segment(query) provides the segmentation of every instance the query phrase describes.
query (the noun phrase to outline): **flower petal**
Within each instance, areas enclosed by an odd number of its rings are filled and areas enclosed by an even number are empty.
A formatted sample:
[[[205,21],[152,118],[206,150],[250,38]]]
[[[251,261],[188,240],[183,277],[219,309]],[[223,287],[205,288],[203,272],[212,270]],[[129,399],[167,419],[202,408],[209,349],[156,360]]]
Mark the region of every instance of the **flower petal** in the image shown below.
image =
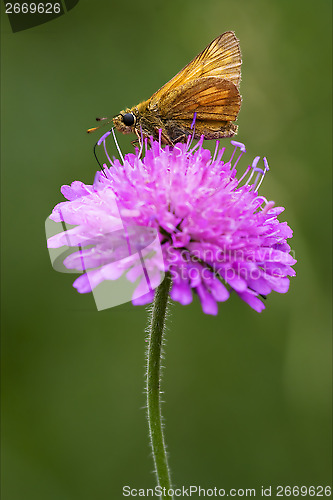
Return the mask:
[[[260,313],[261,312],[265,309],[265,305],[264,304],[257,296],[252,293],[248,291],[246,292],[238,293],[239,297],[248,304],[251,308]]]
[[[202,307],[204,313],[206,314],[213,315],[217,315],[218,311],[218,307],[216,301],[212,295],[207,291],[204,285],[200,284],[195,289],[199,297]]]

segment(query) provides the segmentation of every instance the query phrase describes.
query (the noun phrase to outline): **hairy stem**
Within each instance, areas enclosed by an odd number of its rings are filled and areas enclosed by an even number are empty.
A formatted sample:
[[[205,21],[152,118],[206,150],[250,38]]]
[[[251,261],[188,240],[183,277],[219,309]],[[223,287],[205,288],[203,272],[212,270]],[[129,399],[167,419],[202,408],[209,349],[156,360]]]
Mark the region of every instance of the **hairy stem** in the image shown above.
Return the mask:
[[[149,327],[149,341],[147,359],[147,403],[149,431],[158,485],[163,489],[161,498],[166,499],[173,499],[167,493],[171,486],[169,466],[168,467],[161,412],[161,393],[160,389],[161,379],[161,367],[163,336],[165,328],[165,323],[169,292],[171,283],[170,276],[167,274],[162,282],[156,290]]]

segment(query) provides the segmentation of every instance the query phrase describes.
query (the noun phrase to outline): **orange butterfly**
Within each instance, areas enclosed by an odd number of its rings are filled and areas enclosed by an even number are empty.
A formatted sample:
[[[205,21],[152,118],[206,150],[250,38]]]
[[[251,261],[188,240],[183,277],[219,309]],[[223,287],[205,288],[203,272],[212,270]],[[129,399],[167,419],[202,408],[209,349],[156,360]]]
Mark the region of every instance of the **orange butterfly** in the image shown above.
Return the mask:
[[[112,119],[116,129],[124,134],[135,133],[140,141],[141,135],[145,137],[150,136],[157,140],[160,128],[162,143],[173,145],[179,141],[184,142],[189,135],[193,134],[192,123],[195,115],[195,136],[197,140],[202,134],[205,139],[217,139],[225,137],[230,137],[237,133],[237,126],[233,123],[236,119],[241,106],[241,97],[239,91],[239,87],[241,72],[241,54],[238,40],[232,30],[224,33],[211,42],[207,47],[175,76],[147,100],[140,103],[136,106],[124,110]],[[95,131],[97,127],[88,131]]]

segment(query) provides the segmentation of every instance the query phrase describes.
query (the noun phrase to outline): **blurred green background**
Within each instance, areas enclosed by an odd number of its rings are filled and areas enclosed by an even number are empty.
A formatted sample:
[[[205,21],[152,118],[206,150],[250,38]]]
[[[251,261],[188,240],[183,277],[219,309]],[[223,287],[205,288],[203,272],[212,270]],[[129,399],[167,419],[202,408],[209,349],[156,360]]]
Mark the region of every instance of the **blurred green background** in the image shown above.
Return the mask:
[[[238,139],[247,145],[249,162],[256,155],[267,155],[271,167],[260,192],[287,208],[282,216],[294,230],[292,245],[298,260],[296,276],[287,295],[272,293],[262,314],[256,313],[234,296],[221,306],[217,317],[205,317],[197,300],[189,306],[172,305],[168,327],[164,378],[166,434],[174,485],[228,488],[258,488],[271,485],[326,485],[331,483],[331,221],[331,2],[327,0],[308,1],[214,0],[183,2],[81,0],[74,9],[52,22],[13,34],[2,5],[2,310],[3,402],[2,406],[3,500],[98,500],[122,498],[122,486],[155,487],[145,416],[144,378],[146,309],[127,304],[97,313],[92,295],[79,295],[72,287],[73,276],[56,273],[50,265],[43,224],[55,204],[63,199],[58,188],[77,179],[91,184],[97,167],[91,151],[98,135],[88,136],[84,130],[94,125],[95,116],[112,115],[147,98],[219,34],[233,29],[241,43],[243,62]],[[131,150],[130,137],[119,138],[124,151]]]

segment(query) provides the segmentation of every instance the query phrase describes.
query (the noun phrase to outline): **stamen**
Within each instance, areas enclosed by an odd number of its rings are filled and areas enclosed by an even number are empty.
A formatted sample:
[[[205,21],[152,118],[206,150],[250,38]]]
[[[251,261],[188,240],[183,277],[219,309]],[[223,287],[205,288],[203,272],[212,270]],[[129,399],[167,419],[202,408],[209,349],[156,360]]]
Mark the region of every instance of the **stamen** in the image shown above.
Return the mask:
[[[266,171],[264,171],[261,178],[259,183],[255,189],[255,192],[259,192],[258,191],[262,183],[265,176]]]
[[[275,206],[275,202],[273,201],[268,201],[266,205],[262,211],[262,214],[266,215],[268,211]]]
[[[190,134],[187,138],[186,143],[186,151],[188,151],[190,144],[192,136]]]
[[[105,154],[110,164],[112,163],[107,151],[106,144],[105,140],[104,139],[103,143]]]
[[[96,149],[96,148],[98,144],[97,142],[94,146],[93,150],[95,158],[100,168],[103,172],[103,175],[104,173],[105,177],[107,177],[105,168],[107,166],[104,164],[102,165],[99,160],[97,156]]]
[[[143,133],[141,123],[140,125],[141,141],[139,141],[140,143],[140,150],[138,158],[142,158],[141,157],[143,150],[144,139],[143,138]]]
[[[211,162],[212,163],[214,162],[217,154],[218,149],[220,142],[220,140],[217,140],[216,143],[214,154],[212,159]]]
[[[258,207],[263,203],[267,204],[268,203],[267,199],[263,196],[257,196],[253,201],[252,199],[251,205],[258,205]]]
[[[240,179],[239,178],[238,184],[240,184],[240,183],[247,174],[251,168],[250,164],[246,169],[244,173]]]
[[[101,137],[97,142],[97,144],[99,147],[104,140],[105,142],[105,139],[111,134],[111,130],[113,129],[110,130],[103,135]]]
[[[195,123],[197,114],[198,113],[194,112],[193,119],[191,126],[191,130],[193,127],[195,132]]]
[[[234,149],[234,150],[230,158],[228,164],[229,162],[231,166],[231,163],[235,154],[237,147],[236,145]]]
[[[242,153],[246,153],[246,149],[244,144],[240,142],[234,141],[233,140],[229,142],[235,147],[239,147],[242,152]]]
[[[114,130],[114,126],[111,130],[118,152],[123,163],[124,163],[124,158],[121,151],[117,140],[116,137]]]
[[[231,175],[236,169],[236,167],[240,159],[244,153],[245,152],[241,151],[236,161],[235,162],[231,171]]]
[[[240,148],[240,152],[239,156],[231,170],[230,175],[232,175],[241,157],[244,153],[246,153],[245,145],[242,143],[235,141],[230,141],[231,145],[233,145],[235,148],[231,156],[229,161],[226,163],[229,163],[231,167],[231,165],[232,161],[236,152],[237,148]]]
[[[107,177],[106,173],[107,169],[107,165],[105,163],[101,164],[97,156],[96,149],[96,147],[101,145],[103,142],[104,151],[107,158],[110,164],[111,165],[112,165],[112,161],[109,156],[108,153],[105,140],[112,132],[114,136],[113,127],[112,129],[103,135],[97,142],[94,147],[94,155],[97,162],[104,174],[106,178]],[[119,150],[119,147],[117,143],[116,138],[115,141],[119,151],[122,158],[121,152]]]
[[[96,148],[98,144],[97,142],[94,146],[93,150],[95,158],[97,162],[101,169],[102,169],[102,166],[100,162],[99,161],[98,156],[97,158]]]
[[[217,156],[216,161],[218,164],[221,160],[226,148],[224,147],[218,151],[218,155]]]
[[[266,157],[263,158],[264,166],[264,170],[260,181],[258,185],[255,190],[257,193],[258,191],[260,186],[263,181],[264,178],[266,173],[269,169],[268,163]]]
[[[93,186],[96,191],[97,184],[98,185],[101,173],[100,171],[97,171],[93,182]],[[103,173],[105,176],[104,172]]]
[[[260,158],[260,156],[256,156],[258,157],[255,157],[253,161],[251,166],[252,170],[252,171],[250,175],[250,176],[245,184],[246,185],[248,185],[250,182],[254,173],[254,169],[255,169],[258,162]]]
[[[204,138],[204,134],[203,136],[202,134],[198,142],[189,152],[189,154],[191,154],[197,149],[201,147],[202,147],[203,142]],[[190,144],[191,146],[192,142],[192,140]]]
[[[193,129],[193,132],[191,136],[190,135],[191,139],[189,143],[188,148],[188,149],[190,148],[194,139],[195,133],[195,123],[197,114],[198,113],[194,112],[193,119],[191,126],[191,129]]]
[[[259,168],[255,168],[254,171],[258,172],[252,187],[256,188],[259,178],[264,175],[264,170],[263,170]],[[255,190],[256,192],[256,189]]]

